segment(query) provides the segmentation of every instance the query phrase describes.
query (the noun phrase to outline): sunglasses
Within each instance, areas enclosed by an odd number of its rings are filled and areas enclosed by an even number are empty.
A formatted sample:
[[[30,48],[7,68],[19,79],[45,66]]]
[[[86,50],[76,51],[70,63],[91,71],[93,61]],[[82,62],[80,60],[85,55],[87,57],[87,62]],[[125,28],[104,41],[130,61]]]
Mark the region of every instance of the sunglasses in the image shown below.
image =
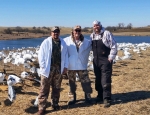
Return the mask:
[[[81,32],[81,30],[79,29],[74,30],[77,32]]]
[[[56,33],[60,33],[60,30],[55,30],[52,32]]]

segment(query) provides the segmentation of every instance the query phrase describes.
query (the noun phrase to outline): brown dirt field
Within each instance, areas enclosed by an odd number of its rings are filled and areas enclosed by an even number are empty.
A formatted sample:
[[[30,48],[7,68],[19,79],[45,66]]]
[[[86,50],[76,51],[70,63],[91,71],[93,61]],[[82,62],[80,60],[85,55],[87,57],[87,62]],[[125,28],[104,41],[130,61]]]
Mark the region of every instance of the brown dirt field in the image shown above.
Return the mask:
[[[147,51],[142,51],[141,56],[137,56],[139,55],[131,51],[132,56],[133,56],[131,60],[127,60],[119,61],[115,64],[113,65],[112,86],[112,99],[113,99],[111,107],[107,108],[103,108],[103,104],[96,104],[90,105],[83,102],[84,100],[84,94],[82,90],[80,82],[77,82],[77,98],[78,102],[74,105],[70,106],[67,106],[68,97],[67,94],[69,90],[68,84],[68,80],[64,79],[62,82],[61,94],[60,101],[59,103],[62,108],[62,110],[57,111],[53,111],[51,107],[50,106],[50,97],[48,100],[48,106],[46,115],[149,115],[150,113],[150,76],[149,72],[150,68],[150,47]],[[35,113],[39,110],[35,106],[34,108],[33,103],[39,91],[39,84],[34,82],[29,81],[25,81],[25,84],[22,88],[21,85],[16,85],[16,99],[13,103],[9,102],[8,98],[7,97],[7,91],[0,91],[0,114],[3,115],[26,115],[37,114]],[[6,65],[5,66],[7,73],[15,73],[19,75],[24,69],[20,66],[13,66],[10,64]],[[92,82],[93,93],[91,95],[93,99],[95,98],[97,94],[94,88],[95,78],[93,72],[94,71],[89,71],[89,75]],[[4,66],[4,65],[1,61],[0,68],[1,70]],[[119,52],[119,56],[123,53]]]

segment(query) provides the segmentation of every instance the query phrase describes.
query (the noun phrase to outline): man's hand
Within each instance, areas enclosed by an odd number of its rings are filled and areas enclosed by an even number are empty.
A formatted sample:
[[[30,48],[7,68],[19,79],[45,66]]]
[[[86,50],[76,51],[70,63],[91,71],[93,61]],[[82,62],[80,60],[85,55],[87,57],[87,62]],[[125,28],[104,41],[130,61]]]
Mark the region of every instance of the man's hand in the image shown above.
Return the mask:
[[[108,59],[108,60],[111,64],[112,60],[112,59]]]
[[[63,74],[67,74],[67,68],[64,67],[62,75]]]

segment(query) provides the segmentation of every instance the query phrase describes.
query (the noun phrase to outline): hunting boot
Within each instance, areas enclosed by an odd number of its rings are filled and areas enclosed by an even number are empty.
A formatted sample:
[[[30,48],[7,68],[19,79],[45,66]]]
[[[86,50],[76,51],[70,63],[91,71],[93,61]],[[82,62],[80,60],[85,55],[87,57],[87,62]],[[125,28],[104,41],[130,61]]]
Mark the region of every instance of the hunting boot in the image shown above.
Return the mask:
[[[98,94],[96,98],[96,102],[98,103],[102,103],[103,101],[103,94],[99,92],[98,93]]]
[[[53,104],[52,106],[53,110],[61,110],[61,107],[57,104]]]
[[[69,99],[68,104],[68,105],[72,105],[76,103],[76,93],[75,93],[72,95],[69,94],[70,101]]]
[[[111,106],[111,100],[105,99],[104,100],[104,108],[107,108]]]
[[[92,102],[90,93],[85,93],[85,102],[91,104]]]
[[[53,99],[51,104],[54,111],[55,110],[61,110],[61,108],[58,103],[58,101],[54,100]]]

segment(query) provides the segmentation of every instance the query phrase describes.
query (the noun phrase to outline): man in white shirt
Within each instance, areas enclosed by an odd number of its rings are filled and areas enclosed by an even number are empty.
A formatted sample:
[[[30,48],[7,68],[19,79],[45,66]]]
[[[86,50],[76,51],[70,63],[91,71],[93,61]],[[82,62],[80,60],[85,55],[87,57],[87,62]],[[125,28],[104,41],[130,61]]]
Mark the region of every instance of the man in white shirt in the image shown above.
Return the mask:
[[[68,66],[68,55],[67,48],[66,44],[63,39],[59,38],[60,32],[60,31],[59,27],[56,26],[51,29],[51,36],[44,40],[41,45],[40,48],[38,56],[39,63],[40,67],[41,81],[41,87],[40,92],[38,97],[39,103],[39,112],[37,112],[41,115],[44,114],[44,113],[46,109],[46,102],[49,95],[50,89],[50,84],[52,87],[52,95],[51,93],[52,105],[53,109],[56,110],[60,109],[60,107],[58,104],[60,96],[60,91],[62,79],[62,74],[66,74]]]
[[[79,25],[75,26],[72,32],[72,35],[66,38],[64,38],[65,43],[66,41],[68,51],[69,59],[68,57],[69,62],[68,67],[68,74],[70,90],[69,95],[70,101],[69,99],[68,105],[75,104],[76,102],[76,85],[75,83],[76,79],[76,75],[77,73],[79,77],[81,82],[82,88],[85,94],[85,101],[89,103],[91,103],[91,96],[90,94],[92,93],[91,82],[89,78],[87,68],[89,53],[91,49],[91,41],[86,39],[81,33],[81,27],[82,26]]]
[[[111,84],[112,66],[112,62],[115,58],[117,54],[117,45],[114,39],[112,34],[108,31],[104,29],[99,21],[95,20],[93,23],[93,33],[91,35],[92,43],[92,47],[94,59],[93,60],[94,72],[96,77],[95,84],[95,88],[98,93],[97,97],[97,101],[103,101],[104,99],[104,107],[109,107],[111,104]]]

